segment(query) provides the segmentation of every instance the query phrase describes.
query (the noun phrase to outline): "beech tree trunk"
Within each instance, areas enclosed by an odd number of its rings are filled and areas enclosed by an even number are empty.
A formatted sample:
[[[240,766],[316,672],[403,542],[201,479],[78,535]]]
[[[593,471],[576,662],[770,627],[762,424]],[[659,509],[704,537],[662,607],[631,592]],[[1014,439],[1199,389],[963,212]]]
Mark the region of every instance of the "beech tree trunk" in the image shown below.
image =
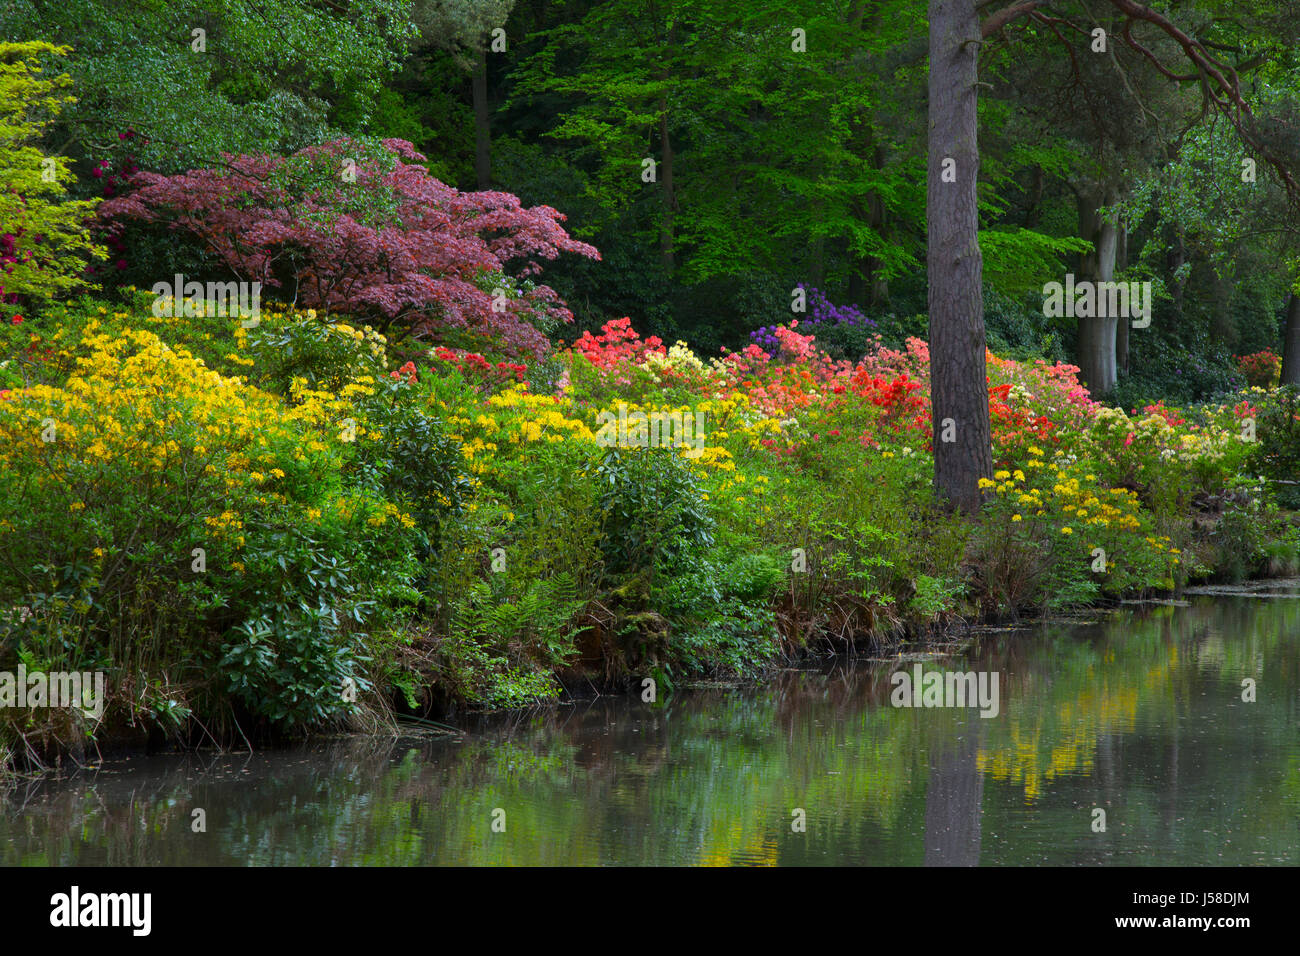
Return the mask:
[[[1118,223],[1111,217],[1102,216],[1100,209],[1117,201],[1117,194],[1112,190],[1085,188],[1079,194],[1080,235],[1094,244],[1094,251],[1083,257],[1081,281],[1106,282],[1113,280],[1118,243]],[[1112,316],[1078,317],[1077,356],[1081,379],[1095,398],[1113,390],[1117,382],[1117,327],[1120,321],[1130,321]]]
[[[491,145],[489,111],[487,89],[487,43],[481,43],[477,61],[472,77],[472,96],[476,138],[475,151],[475,167],[477,187],[480,191],[490,189],[491,177]]]
[[[948,506],[970,513],[978,512],[983,499],[977,481],[992,474],[992,458],[986,370],[986,345],[982,303],[982,260],[978,242],[977,178],[979,169],[977,100],[978,54],[981,31],[974,0],[929,0],[930,37],[927,217],[927,261],[935,492]]]
[[[1292,292],[1288,301],[1286,324],[1283,340],[1283,360],[1280,380],[1280,384],[1300,385],[1300,295]]]

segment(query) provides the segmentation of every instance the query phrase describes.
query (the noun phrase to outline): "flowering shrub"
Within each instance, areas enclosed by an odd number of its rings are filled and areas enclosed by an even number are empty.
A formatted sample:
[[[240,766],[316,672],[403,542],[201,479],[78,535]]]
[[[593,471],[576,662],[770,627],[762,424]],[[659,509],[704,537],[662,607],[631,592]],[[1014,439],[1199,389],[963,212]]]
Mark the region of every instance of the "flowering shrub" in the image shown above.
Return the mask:
[[[351,563],[346,555],[399,549],[381,539],[408,535],[413,520],[396,506],[364,491],[345,491],[322,477],[340,470],[338,446],[273,398],[206,368],[186,351],[173,351],[150,332],[125,329],[110,334],[92,330],[75,372],[63,387],[34,386],[17,393],[0,411],[6,472],[13,482],[0,519],[11,561],[0,585],[6,605],[28,609],[7,628],[15,645],[51,665],[72,669],[107,663],[122,701],[181,700],[211,716],[213,701],[228,692],[253,714],[287,726],[318,724],[348,711],[334,690],[348,677],[367,683],[358,667],[357,634],[374,564]],[[402,561],[379,567],[401,575]]]
[[[595,248],[569,237],[560,225],[564,217],[551,207],[523,208],[516,197],[500,192],[462,193],[432,178],[420,163],[425,160],[407,141],[391,139],[375,142],[341,139],[285,156],[229,156],[225,167],[167,176],[142,171],[129,178],[130,193],[106,201],[100,210],[105,222],[119,230],[123,220],[161,221],[196,235],[243,280],[261,282],[266,289],[292,288],[302,304],[322,310],[349,312],[383,327],[394,326],[433,336],[452,330],[471,330],[488,336],[516,354],[540,354],[548,349],[546,333],[573,316],[549,287],[531,281],[540,268],[536,259],[554,259],[563,251],[598,259]],[[513,278],[507,268],[521,259],[524,265]]]
[[[917,338],[894,350],[877,343],[856,363],[831,357],[801,324],[777,328],[771,353],[755,344],[705,360],[680,341],[668,347],[619,318],[538,364],[447,346],[396,349],[378,330],[312,309],[265,308],[257,328],[198,309],[192,317],[154,316],[144,294],[117,308],[84,299],[0,327],[0,459],[13,491],[0,505],[0,536],[12,562],[0,568],[1,646],[54,669],[108,668],[122,719],[247,716],[287,729],[355,716],[338,685],[400,691],[410,708],[450,699],[483,706],[513,706],[560,693],[556,675],[571,668],[626,676],[748,671],[810,641],[880,641],[960,613],[1038,611],[1130,593],[1171,589],[1189,577],[1266,558],[1261,521],[1275,520],[1250,472],[1281,488],[1291,478],[1299,415],[1289,389],[1251,389],[1224,403],[1184,409],[1157,402],[1131,414],[1093,402],[1070,365],[987,358],[994,463],[982,519],[974,524],[934,510],[928,347]],[[607,439],[611,412],[620,421],[661,413],[699,424],[688,448]]]
[[[1237,368],[1246,378],[1248,385],[1267,388],[1279,382],[1283,358],[1272,350],[1267,348],[1256,353],[1236,357]]]
[[[980,485],[990,493],[986,511],[989,520],[978,540],[980,571],[987,609],[1052,608],[1088,601],[1103,593],[1117,594],[1154,585],[1172,587],[1182,551],[1169,545],[1170,538],[1153,535],[1151,514],[1143,512],[1136,493],[1124,488],[1106,487],[1082,465],[1071,464],[1059,449],[1053,458],[1031,457],[1022,469],[995,471],[992,479],[980,479]],[[1045,455],[1042,449],[1030,447],[1030,454]]]
[[[245,715],[289,731],[351,717],[356,709],[339,691],[349,681],[363,694],[393,666],[390,659],[371,669],[372,649],[419,595],[414,588],[437,549],[443,520],[458,513],[469,490],[457,444],[443,435],[439,421],[403,395],[412,383],[381,374],[386,360],[378,334],[303,314],[276,313],[250,332],[238,327],[221,336],[226,373],[128,320],[96,311],[71,338],[56,330],[41,377],[63,380],[10,389],[0,407],[0,465],[12,486],[0,506],[0,538],[10,559],[0,571],[0,607],[0,647],[35,666],[54,670],[107,669],[112,722],[175,721],[192,712],[214,730],[229,716]]]
[[[868,351],[873,338],[878,338],[878,324],[862,313],[855,305],[836,306],[818,289],[800,283],[797,287],[805,292],[808,316],[801,320],[804,331],[816,335],[822,348],[837,358],[858,358]],[[783,347],[781,332],[784,327],[780,324],[761,328],[750,333],[750,342],[775,353]]]
[[[1256,426],[1256,443],[1253,447],[1250,462],[1259,475],[1274,483],[1275,492],[1280,501],[1292,508],[1300,508],[1300,467],[1300,388],[1288,384],[1264,394],[1260,389],[1253,389],[1252,399],[1259,404],[1254,421]]]
[[[1041,607],[1148,588],[1169,588],[1201,565],[1178,558],[1193,541],[1193,513],[1205,502],[1228,493],[1254,447],[1244,425],[1254,412],[1251,398],[1190,413],[1157,402],[1135,417],[1094,402],[1069,364],[1004,359],[986,355],[995,469],[1008,477],[989,484],[990,511],[974,552],[985,565],[976,583],[996,605]],[[769,330],[771,352],[755,344],[704,363],[680,343],[668,351],[644,347],[626,323],[618,323],[618,350],[598,350],[591,343],[582,354],[569,353],[573,374],[567,400],[592,409],[626,395],[641,402],[656,389],[699,410],[727,400],[728,428],[712,427],[738,466],[736,482],[757,466],[752,452],[762,449],[790,474],[861,497],[868,472],[895,462],[912,464],[893,480],[894,500],[873,507],[925,509],[932,458],[928,395],[929,355],[925,342],[911,338],[900,351],[878,344],[857,363],[834,360],[798,322]],[[918,560],[901,542],[912,528],[875,537],[906,566]],[[869,537],[881,529],[878,512],[854,533]],[[880,601],[900,582],[886,575],[876,586]],[[599,379],[584,372],[588,352],[597,353]],[[1094,549],[1108,553],[1103,571],[1092,570]],[[768,519],[749,512],[742,520],[760,528]],[[1040,470],[1060,477],[1038,486]],[[1003,497],[1014,486],[1015,499]]]

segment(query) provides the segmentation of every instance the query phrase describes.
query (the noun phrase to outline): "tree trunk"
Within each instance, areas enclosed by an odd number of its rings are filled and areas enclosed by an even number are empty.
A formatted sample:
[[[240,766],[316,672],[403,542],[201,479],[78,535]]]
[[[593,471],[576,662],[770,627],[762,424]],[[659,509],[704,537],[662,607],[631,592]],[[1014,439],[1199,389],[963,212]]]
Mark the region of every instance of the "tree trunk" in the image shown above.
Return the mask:
[[[1080,379],[1094,398],[1099,398],[1113,390],[1117,382],[1117,320],[1114,316],[1080,318],[1077,345]]]
[[[475,167],[477,187],[480,191],[490,189],[491,177],[491,141],[487,84],[487,47],[485,42],[479,45],[478,59],[472,77],[472,96],[476,138],[475,149]]]
[[[1283,360],[1280,380],[1281,384],[1300,385],[1300,296],[1293,291],[1289,297],[1283,349]]]
[[[867,285],[866,294],[871,305],[881,305],[889,300],[888,281],[880,277],[884,264],[877,256],[866,257],[863,273],[864,279]],[[868,224],[875,233],[888,240],[887,218],[885,206],[879,194],[873,191],[868,199]],[[873,167],[877,170],[883,170],[886,158],[884,147],[877,144],[872,154]]]
[[[992,460],[986,369],[986,346],[982,304],[982,260],[978,242],[977,178],[979,169],[977,97],[978,53],[981,31],[974,0],[929,0],[930,36],[927,220],[927,261],[935,492],[948,505],[975,514],[983,503],[978,479],[991,476]],[[946,160],[955,160],[955,182],[943,182]]]
[[[818,236],[811,239],[809,243],[809,263],[807,268],[809,277],[809,282],[812,287],[825,292],[825,248],[824,237]]]
[[[977,766],[979,741],[982,735],[978,722],[983,719],[973,714],[967,714],[966,725],[955,743],[933,743],[929,758],[929,780],[926,792],[924,862],[926,866],[978,866],[980,857],[983,777]]]
[[[1221,274],[1216,268],[1213,279],[1213,288],[1211,334],[1215,340],[1230,349],[1236,344],[1236,330],[1232,321],[1231,302],[1233,289],[1232,274]]]
[[[1094,315],[1078,318],[1077,356],[1081,379],[1095,398],[1110,393],[1117,383],[1117,327],[1120,321],[1129,322],[1127,318]],[[1100,206],[1113,204],[1118,198],[1114,191],[1085,188],[1079,194],[1080,235],[1094,244],[1094,251],[1083,257],[1081,279],[1095,283],[1112,281],[1118,248],[1118,224],[1112,216],[1102,216]]]
[[[1117,372],[1128,373],[1130,368],[1129,353],[1129,340],[1131,321],[1118,322],[1117,328],[1116,347],[1116,360]],[[1118,237],[1116,257],[1116,273],[1122,273],[1127,267],[1128,262],[1127,249],[1127,231],[1121,223],[1118,230]]]
[[[1037,229],[1041,220],[1042,204],[1045,182],[1045,175],[1042,165],[1035,165],[1030,186],[1025,217],[1025,227],[1029,229]]]

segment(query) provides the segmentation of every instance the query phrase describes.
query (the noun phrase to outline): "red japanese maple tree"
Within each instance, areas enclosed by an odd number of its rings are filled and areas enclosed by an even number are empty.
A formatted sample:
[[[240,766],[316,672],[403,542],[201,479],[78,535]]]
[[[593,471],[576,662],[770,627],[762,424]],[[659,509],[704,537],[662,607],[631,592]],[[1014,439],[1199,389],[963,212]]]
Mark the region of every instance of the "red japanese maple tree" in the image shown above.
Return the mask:
[[[113,233],[131,219],[159,222],[193,233],[243,281],[258,281],[299,306],[351,314],[385,329],[397,326],[434,339],[447,330],[470,329],[488,334],[504,352],[540,354],[549,344],[543,331],[573,318],[554,290],[531,280],[541,269],[538,259],[554,260],[563,251],[598,259],[598,250],[569,236],[560,224],[566,218],[551,206],[523,207],[517,197],[500,191],[463,193],[433,178],[419,163],[425,159],[405,140],[366,141],[343,138],[284,156],[264,155],[225,156],[225,166],[168,176],[142,171],[131,177],[127,194],[102,203],[99,213]]]

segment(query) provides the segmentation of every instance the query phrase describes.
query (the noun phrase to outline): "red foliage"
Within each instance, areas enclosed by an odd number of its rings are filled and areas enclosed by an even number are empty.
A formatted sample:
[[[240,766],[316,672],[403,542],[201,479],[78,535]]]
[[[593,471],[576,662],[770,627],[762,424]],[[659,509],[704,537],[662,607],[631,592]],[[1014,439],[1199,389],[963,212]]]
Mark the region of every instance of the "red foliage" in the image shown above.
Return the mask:
[[[473,329],[490,335],[507,352],[541,354],[549,347],[545,336],[529,322],[529,315],[568,322],[573,316],[551,288],[527,280],[541,270],[537,259],[554,259],[564,251],[599,259],[596,248],[571,238],[560,225],[565,216],[547,205],[524,209],[516,196],[501,192],[462,193],[430,176],[412,145],[401,139],[383,139],[383,150],[342,138],[286,157],[264,155],[226,156],[224,168],[196,170],[171,176],[139,171],[128,181],[133,191],[103,203],[99,214],[117,229],[126,218],[162,222],[193,233],[243,280],[294,292],[299,305],[355,315],[384,328],[396,324],[433,337],[442,329]],[[497,299],[505,311],[495,311],[491,277],[522,261],[514,276],[520,294]]]

